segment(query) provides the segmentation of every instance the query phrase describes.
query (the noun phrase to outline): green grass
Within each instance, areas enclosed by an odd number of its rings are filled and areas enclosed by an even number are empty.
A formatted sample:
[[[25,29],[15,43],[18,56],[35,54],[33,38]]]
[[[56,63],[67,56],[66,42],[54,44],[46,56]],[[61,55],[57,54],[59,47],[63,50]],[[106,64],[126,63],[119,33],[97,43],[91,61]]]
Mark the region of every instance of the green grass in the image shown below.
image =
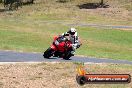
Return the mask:
[[[123,59],[132,60],[132,54],[131,56],[132,50],[132,38],[131,40],[132,35],[132,31],[126,31],[116,30],[102,29],[88,28],[90,29],[86,28],[83,28],[80,30],[79,31],[81,35],[80,35],[83,41],[84,46],[82,46],[78,52],[79,55],[80,53],[86,55],[97,57],[110,58],[119,59]]]
[[[89,23],[100,24],[124,25],[130,25],[132,24],[131,20],[131,16],[129,19],[129,15],[125,18],[121,16],[122,12],[120,13],[115,13],[112,15],[107,15],[113,13],[112,10],[109,12],[106,10],[105,14],[98,10],[96,11],[95,9],[91,10],[82,10],[77,7],[77,5],[85,3],[89,1],[80,1],[82,0],[73,1],[65,3],[59,3],[52,0],[49,0],[49,2],[39,0],[42,1],[37,3],[36,4],[24,6],[23,8],[17,11],[0,13],[0,49],[9,50],[13,50],[31,52],[42,52],[49,47],[53,39],[51,38],[55,35],[57,35],[67,31],[67,29],[71,27],[69,24]],[[83,44],[81,48],[77,50],[77,54],[82,55],[94,57],[105,58],[119,59],[132,60],[132,54],[131,56],[132,50],[132,31],[127,31],[110,29],[106,28],[107,29],[97,28],[87,27],[71,26],[73,27],[77,27],[81,40]],[[124,11],[126,11],[124,7],[122,7]],[[120,3],[122,2],[117,2]],[[99,11],[100,13],[97,12]]]
[[[78,32],[80,36],[82,43],[83,44],[81,48],[77,50],[77,54],[82,55],[95,57],[104,58],[122,59],[131,60],[132,58],[132,54],[131,56],[132,50],[132,41],[131,39],[132,35],[131,31],[114,30],[108,29],[101,29],[85,27],[86,28],[78,27]],[[57,34],[60,34],[65,31],[69,28],[62,25],[59,27],[64,27],[64,30],[63,28],[55,29],[50,29],[50,27],[49,25],[49,29],[45,28],[41,29],[32,29],[23,31],[23,30],[16,29],[8,30],[10,29],[2,30],[1,28],[0,33],[0,48],[3,49],[8,49],[22,51],[20,50],[25,51],[30,52],[28,51],[37,52],[42,52],[46,49],[48,48],[52,41],[53,40],[52,37],[53,36]],[[53,24],[51,27],[52,28]],[[56,26],[55,24],[54,26]]]

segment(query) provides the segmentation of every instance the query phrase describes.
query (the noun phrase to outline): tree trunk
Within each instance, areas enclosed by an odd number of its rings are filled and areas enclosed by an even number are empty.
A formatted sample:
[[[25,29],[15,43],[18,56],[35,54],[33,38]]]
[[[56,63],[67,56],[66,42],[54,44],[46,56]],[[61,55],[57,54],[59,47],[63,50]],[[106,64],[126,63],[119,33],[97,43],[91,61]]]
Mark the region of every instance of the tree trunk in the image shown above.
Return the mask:
[[[104,0],[101,0],[100,4],[101,6],[102,8],[104,4]]]
[[[34,0],[31,0],[32,5],[34,2]]]

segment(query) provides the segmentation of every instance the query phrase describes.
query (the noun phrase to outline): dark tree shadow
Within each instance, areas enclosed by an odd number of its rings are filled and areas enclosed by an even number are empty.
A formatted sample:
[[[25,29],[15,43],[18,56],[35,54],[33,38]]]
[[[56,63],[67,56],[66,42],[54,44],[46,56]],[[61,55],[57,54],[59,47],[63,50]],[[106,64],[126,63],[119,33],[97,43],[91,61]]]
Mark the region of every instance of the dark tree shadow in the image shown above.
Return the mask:
[[[18,10],[19,7],[22,8],[22,6],[32,4],[34,4],[34,0],[29,1],[25,2],[22,2],[22,0],[6,0],[2,2],[2,3],[5,8],[4,9],[0,9],[0,12],[11,11]]]
[[[30,1],[26,2],[23,2],[22,5],[27,5],[34,4],[34,2],[28,2]]]
[[[81,9],[90,9],[103,8],[109,8],[109,5],[98,3],[85,3],[87,4],[76,5]]]
[[[55,2],[62,3],[66,3],[70,1],[71,0],[58,0]]]
[[[47,59],[59,59],[56,57],[51,57],[49,58],[44,58]]]
[[[59,59],[59,57],[51,57],[49,58],[44,58],[46,59],[50,59],[48,60],[52,59],[50,60],[55,59]],[[64,59],[60,59],[63,60],[68,61],[73,59],[67,59],[69,60]]]
[[[0,12],[5,12],[5,9],[0,9]]]
[[[70,59],[63,59],[63,58],[60,60],[69,61],[73,59],[68,58]]]
[[[8,9],[0,9],[0,12],[4,12],[9,11]]]

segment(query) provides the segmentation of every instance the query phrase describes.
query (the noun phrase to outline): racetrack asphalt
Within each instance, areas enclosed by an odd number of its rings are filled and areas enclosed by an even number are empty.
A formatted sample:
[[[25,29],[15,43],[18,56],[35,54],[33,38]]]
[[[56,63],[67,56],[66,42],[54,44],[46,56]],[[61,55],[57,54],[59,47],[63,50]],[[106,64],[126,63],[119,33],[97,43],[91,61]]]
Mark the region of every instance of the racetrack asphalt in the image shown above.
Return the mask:
[[[132,61],[122,60],[105,59],[93,58],[88,57],[84,57],[74,56],[70,58],[72,60],[64,60],[61,58],[51,58],[49,59],[43,58],[43,53],[34,53],[20,52],[10,51],[6,51],[0,50],[0,62],[77,62],[92,63],[111,63],[124,64],[128,64],[132,65]]]
[[[51,20],[53,21],[41,21],[39,22],[44,23],[57,24],[62,24],[67,26],[71,26],[69,27],[74,26],[78,26],[82,27],[80,26],[85,27],[93,27],[102,28],[106,28],[109,29],[107,28],[112,29],[128,29],[132,30],[132,24],[131,26],[121,25],[113,25],[99,24],[85,23],[70,23],[67,21],[54,20],[56,21]]]
[[[132,30],[132,26],[128,26],[120,25],[106,25],[92,24],[83,24],[85,23],[81,24],[82,23],[78,24],[69,24],[67,25],[74,26],[79,26],[88,27],[86,26],[92,27],[103,28],[116,29],[128,29]]]

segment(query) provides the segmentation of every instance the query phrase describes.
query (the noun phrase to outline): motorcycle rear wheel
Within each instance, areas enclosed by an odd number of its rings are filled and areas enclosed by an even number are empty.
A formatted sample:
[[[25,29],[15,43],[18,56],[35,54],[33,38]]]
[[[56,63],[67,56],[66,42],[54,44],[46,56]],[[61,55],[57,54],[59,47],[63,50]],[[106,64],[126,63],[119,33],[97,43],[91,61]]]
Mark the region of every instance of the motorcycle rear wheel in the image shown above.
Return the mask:
[[[72,56],[70,51],[68,52],[64,55],[63,59],[67,60],[71,60],[69,58]]]

